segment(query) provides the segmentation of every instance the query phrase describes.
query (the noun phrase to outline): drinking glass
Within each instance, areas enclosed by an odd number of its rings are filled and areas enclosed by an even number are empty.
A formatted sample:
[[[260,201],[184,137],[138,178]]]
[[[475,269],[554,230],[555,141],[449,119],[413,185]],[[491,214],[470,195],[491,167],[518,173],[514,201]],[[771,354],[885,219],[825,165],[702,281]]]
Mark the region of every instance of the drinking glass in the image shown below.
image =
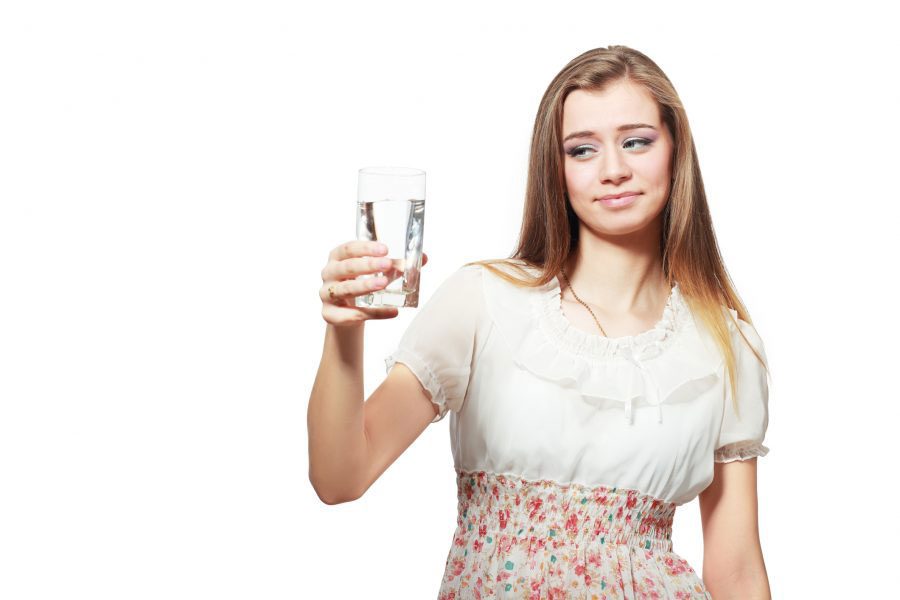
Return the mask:
[[[425,202],[425,172],[419,169],[400,167],[367,167],[359,170],[356,227],[358,240],[376,240],[386,245],[388,249],[387,256],[393,264],[386,272],[359,275],[358,280],[382,275],[388,278],[388,286],[354,298],[356,307],[417,307],[422,256]]]

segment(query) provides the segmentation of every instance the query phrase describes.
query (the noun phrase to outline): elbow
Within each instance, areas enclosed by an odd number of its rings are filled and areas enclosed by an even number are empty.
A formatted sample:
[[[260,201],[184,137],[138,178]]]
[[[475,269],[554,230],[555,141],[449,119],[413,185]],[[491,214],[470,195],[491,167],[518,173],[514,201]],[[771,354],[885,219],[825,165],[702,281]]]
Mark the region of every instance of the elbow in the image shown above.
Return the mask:
[[[322,503],[328,505],[336,505],[351,502],[359,499],[362,495],[341,490],[330,490],[326,486],[318,485],[310,477],[310,482],[317,496]]]
[[[358,497],[346,496],[333,496],[318,494],[319,499],[326,505],[334,505],[352,502],[358,499]]]
[[[336,505],[351,502],[360,498],[356,495],[323,493],[316,489],[316,493],[320,501],[327,505]]]

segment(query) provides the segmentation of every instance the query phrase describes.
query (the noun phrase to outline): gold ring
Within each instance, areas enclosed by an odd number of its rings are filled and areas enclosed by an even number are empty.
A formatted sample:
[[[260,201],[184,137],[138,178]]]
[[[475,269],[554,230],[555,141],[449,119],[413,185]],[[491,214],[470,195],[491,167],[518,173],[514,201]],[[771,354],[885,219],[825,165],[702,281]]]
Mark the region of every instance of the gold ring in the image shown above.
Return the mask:
[[[329,286],[328,291],[330,298],[333,302],[335,300],[334,287],[334,285],[330,285],[332,286]]]

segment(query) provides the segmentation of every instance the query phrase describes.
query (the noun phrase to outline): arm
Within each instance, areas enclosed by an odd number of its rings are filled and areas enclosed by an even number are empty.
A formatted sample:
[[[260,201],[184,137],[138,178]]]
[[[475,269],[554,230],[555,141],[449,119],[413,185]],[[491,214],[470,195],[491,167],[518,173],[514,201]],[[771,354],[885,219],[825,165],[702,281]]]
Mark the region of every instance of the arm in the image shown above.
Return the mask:
[[[704,541],[703,580],[715,600],[743,599],[771,600],[771,594],[759,537],[758,522],[757,477],[757,458],[716,463],[714,469],[714,480],[699,496]]]
[[[415,376],[403,364],[392,369],[383,383],[373,392],[368,401],[363,402],[363,326],[338,327],[328,324],[326,333],[323,354],[310,398],[307,416],[309,451],[309,478],[319,498],[326,504],[337,504],[358,499],[387,468],[427,427],[436,415],[437,407],[431,403]]]
[[[487,317],[483,308],[480,268],[460,268],[444,281],[416,313],[392,354],[386,358],[387,378],[363,403],[363,327],[328,327],[323,355],[310,400],[308,412],[310,479],[320,499],[329,504],[351,501],[360,497],[430,424],[440,420],[450,411],[458,412],[464,403],[476,344],[482,340],[481,330]]]
[[[323,353],[309,400],[307,416],[309,464],[309,478],[319,498],[328,505],[350,500],[358,473],[364,468],[366,448],[363,405],[363,325],[344,327],[337,327],[329,323],[326,330]]]

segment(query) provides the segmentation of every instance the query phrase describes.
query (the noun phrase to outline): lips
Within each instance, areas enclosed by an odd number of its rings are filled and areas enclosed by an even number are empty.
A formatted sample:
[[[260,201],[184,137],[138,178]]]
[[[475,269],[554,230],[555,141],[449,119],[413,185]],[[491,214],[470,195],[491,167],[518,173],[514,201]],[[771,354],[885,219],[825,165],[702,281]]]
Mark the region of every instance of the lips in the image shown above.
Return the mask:
[[[625,192],[618,194],[607,195],[602,197],[598,198],[598,200],[611,200],[621,198],[626,196],[637,195],[640,193],[638,192],[628,191],[630,192]]]
[[[615,195],[611,197],[602,197],[599,201],[604,207],[616,209],[627,207],[635,203],[638,196],[642,194],[639,193],[624,193],[619,195]]]

